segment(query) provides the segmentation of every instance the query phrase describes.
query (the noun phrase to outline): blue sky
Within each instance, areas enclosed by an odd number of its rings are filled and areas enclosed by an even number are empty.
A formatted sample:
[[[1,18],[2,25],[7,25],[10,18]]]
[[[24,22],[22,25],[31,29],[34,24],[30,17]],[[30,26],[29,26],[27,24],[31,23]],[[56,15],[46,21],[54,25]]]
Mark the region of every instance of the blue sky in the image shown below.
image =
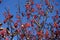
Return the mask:
[[[4,19],[5,19],[3,15],[4,11],[6,11],[5,8],[9,8],[10,10],[10,12],[13,16],[14,14],[14,16],[13,20],[16,21],[15,17],[16,15],[17,10],[18,12],[17,7],[18,1],[20,5],[20,10],[21,12],[25,12],[25,6],[24,6],[26,2],[26,0],[2,0],[2,3],[0,5],[0,21],[2,24]],[[51,13],[49,12],[48,16],[49,15],[50,16],[47,20],[46,22],[49,23],[53,23],[53,21],[51,17],[52,16],[56,14],[55,10]],[[58,2],[59,6],[56,6],[55,3],[51,2],[53,0],[50,0],[50,2],[53,6],[54,5],[55,8],[54,9],[58,9],[59,11],[59,16],[60,14],[60,0],[55,0],[55,2]],[[44,2],[41,2],[41,0],[34,0],[34,4],[35,3],[33,7],[35,8],[35,4],[37,3],[40,4],[40,3],[44,4],[42,8],[45,10],[46,10],[45,7],[46,7]],[[23,24],[24,23],[28,21],[24,19],[26,18],[25,16],[22,20]],[[6,24],[4,24],[1,26],[5,28]],[[16,40],[16,36],[15,39],[13,40]],[[36,12],[35,12],[33,13],[38,13]],[[43,0],[43,1],[44,1],[45,0]],[[41,19],[41,21],[42,21],[42,20]],[[30,30],[31,30],[31,29],[30,28]]]

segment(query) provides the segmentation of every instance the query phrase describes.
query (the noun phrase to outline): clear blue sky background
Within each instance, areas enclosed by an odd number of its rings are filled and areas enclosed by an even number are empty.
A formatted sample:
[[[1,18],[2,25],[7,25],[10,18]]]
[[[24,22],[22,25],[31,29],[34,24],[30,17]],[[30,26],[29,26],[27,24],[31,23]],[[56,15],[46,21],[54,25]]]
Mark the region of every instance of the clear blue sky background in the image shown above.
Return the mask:
[[[0,5],[0,21],[2,24],[4,19],[5,19],[3,15],[4,11],[6,11],[5,8],[10,8],[10,13],[14,15],[14,16],[13,20],[16,21],[15,17],[16,15],[17,10],[18,12],[17,8],[18,0],[6,0],[2,0],[2,3]],[[22,12],[25,12],[25,6],[24,6],[26,2],[26,0],[19,0],[21,2],[19,2],[21,10],[20,8],[21,13]],[[56,12],[54,10],[53,13],[49,13],[48,15],[50,16],[47,20],[47,21],[45,22],[50,23],[48,22],[53,23],[53,21],[51,17],[52,16],[56,14]],[[59,16],[60,14],[60,0],[56,0],[54,1],[59,3],[59,6],[56,6],[54,2],[54,4],[51,2],[53,0],[50,0],[50,3],[53,4],[55,8],[53,9],[58,9],[59,11]],[[44,2],[42,2],[39,0],[34,0],[35,4],[37,3],[41,3],[45,5],[43,6],[44,10],[46,10],[45,7],[46,7]],[[25,16],[22,20],[23,23],[27,21],[27,20],[24,19],[26,18]],[[6,28],[6,24],[3,24],[2,27],[5,28]],[[16,40],[16,36],[15,39],[13,40]],[[36,5],[32,6],[35,7],[35,6]],[[34,13],[36,13],[35,11]]]

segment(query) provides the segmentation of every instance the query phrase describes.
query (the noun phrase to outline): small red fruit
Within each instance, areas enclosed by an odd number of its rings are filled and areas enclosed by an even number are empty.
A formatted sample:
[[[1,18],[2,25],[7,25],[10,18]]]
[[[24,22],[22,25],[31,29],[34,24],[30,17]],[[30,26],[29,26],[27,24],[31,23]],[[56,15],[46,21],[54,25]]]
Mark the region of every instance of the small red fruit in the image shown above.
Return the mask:
[[[9,40],[10,39],[6,37],[5,40]]]
[[[56,27],[57,29],[58,25],[55,21],[54,23],[54,27]]]
[[[41,4],[39,5],[40,4],[36,4],[36,7],[39,9],[41,9]]]
[[[15,23],[14,26],[16,29],[18,25],[18,23]]]
[[[25,26],[26,27],[30,27],[32,25],[30,23],[26,23]]]

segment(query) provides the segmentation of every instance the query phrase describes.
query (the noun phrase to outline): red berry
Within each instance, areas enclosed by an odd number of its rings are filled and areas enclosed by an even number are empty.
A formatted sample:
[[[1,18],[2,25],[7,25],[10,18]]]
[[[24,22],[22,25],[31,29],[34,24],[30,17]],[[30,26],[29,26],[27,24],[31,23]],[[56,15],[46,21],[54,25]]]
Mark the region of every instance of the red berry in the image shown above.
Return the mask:
[[[59,17],[60,16],[56,15],[55,18],[58,19]]]
[[[7,21],[7,19],[5,19],[4,22],[5,24]]]
[[[45,35],[45,38],[48,38],[49,37],[49,33],[47,29]]]
[[[41,9],[41,4],[39,5],[40,4],[36,4],[36,7],[39,9]]]
[[[22,34],[20,35],[22,39],[24,38],[24,34]]]
[[[44,10],[42,10],[38,13],[43,16],[44,16]]]
[[[26,4],[25,6],[27,10],[31,8],[31,5],[30,4]]]
[[[36,10],[33,8],[32,7],[31,12],[34,12]]]
[[[46,5],[50,6],[49,0],[45,0]]]
[[[43,34],[43,31],[41,29],[40,31],[36,33],[40,36],[44,35]]]
[[[57,29],[58,25],[55,21],[54,23],[54,27],[56,27]]]
[[[32,18],[31,23],[34,23],[36,21],[33,19]]]
[[[6,37],[5,40],[9,40],[10,39]]]
[[[29,23],[25,23],[25,27],[30,27],[32,25]]]
[[[16,18],[20,19],[20,16],[18,15],[16,15]]]
[[[14,24],[15,29],[18,25],[18,23],[14,23]]]
[[[35,20],[37,17],[37,15],[34,15]]]

